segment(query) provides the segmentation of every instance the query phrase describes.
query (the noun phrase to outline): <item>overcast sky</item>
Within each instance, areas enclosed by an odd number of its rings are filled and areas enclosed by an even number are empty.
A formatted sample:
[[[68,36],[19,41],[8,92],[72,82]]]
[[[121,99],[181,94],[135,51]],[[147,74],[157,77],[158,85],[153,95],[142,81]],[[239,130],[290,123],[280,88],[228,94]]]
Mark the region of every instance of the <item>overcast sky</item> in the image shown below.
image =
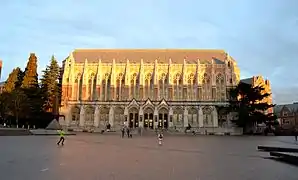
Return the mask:
[[[237,61],[241,71],[241,77],[245,78],[254,75],[262,75],[271,81],[274,103],[291,103],[298,100],[298,0],[292,0],[179,0],[80,0],[53,0],[49,1],[33,0],[0,0],[1,9],[0,22],[0,57],[4,64],[1,80],[5,80],[12,69],[17,66],[24,68],[30,52],[35,52],[39,58],[39,71],[41,71],[49,61],[53,53],[60,62],[75,48],[201,48],[224,49]]]

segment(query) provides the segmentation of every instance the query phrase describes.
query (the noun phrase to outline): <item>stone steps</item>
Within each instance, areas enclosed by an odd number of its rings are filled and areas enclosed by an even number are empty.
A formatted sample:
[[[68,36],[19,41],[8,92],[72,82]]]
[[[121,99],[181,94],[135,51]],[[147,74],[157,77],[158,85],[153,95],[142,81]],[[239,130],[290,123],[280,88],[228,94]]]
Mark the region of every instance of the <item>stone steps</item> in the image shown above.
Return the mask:
[[[298,148],[282,147],[265,146],[263,146],[259,145],[257,148],[257,150],[265,152],[281,152],[294,153],[298,153]]]
[[[270,156],[276,158],[278,159],[276,160],[278,160],[289,163],[296,165],[298,165],[298,153],[294,153],[278,152],[270,152]]]
[[[30,130],[30,132],[34,135],[58,135],[60,134],[56,131],[58,130],[49,130],[41,129],[38,129],[34,130]],[[73,132],[69,132],[67,131],[66,130],[65,135],[77,135]]]
[[[28,129],[12,128],[0,128],[0,136],[25,136],[32,135],[32,134]]]

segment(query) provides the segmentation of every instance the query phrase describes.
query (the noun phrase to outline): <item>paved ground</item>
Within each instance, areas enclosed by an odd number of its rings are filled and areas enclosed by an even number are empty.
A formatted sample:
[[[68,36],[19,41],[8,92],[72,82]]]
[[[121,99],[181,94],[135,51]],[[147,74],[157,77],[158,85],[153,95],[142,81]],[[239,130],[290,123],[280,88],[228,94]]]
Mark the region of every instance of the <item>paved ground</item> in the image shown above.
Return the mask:
[[[65,180],[112,180],[116,179],[127,180],[238,180],[260,179],[265,180],[298,180],[298,167],[290,165],[264,158],[269,153],[261,153],[256,151],[256,145],[269,145],[296,146],[291,137],[233,137],[199,136],[195,137],[173,136],[165,137],[164,146],[158,147],[155,137],[135,137],[132,139],[122,139],[117,135],[80,135],[67,137],[65,147],[56,147],[57,137],[41,136],[0,137],[0,169],[1,179],[6,180],[54,180],[58,179]]]

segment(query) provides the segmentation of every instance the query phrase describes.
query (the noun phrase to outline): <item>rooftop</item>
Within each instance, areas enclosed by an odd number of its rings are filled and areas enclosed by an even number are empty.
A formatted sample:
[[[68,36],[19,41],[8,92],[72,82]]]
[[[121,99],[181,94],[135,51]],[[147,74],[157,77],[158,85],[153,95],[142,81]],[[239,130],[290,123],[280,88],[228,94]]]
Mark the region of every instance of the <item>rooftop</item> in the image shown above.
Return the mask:
[[[182,64],[184,60],[190,64],[196,64],[199,58],[201,64],[211,64],[212,62],[216,64],[223,64],[227,57],[227,53],[223,50],[201,49],[75,49],[72,53],[74,58],[77,63],[83,63],[87,59],[87,63],[97,63],[100,58],[103,63],[111,63],[114,58],[117,63],[126,63],[128,58],[130,63],[140,63],[142,58],[144,63],[153,63],[156,59],[160,63],[168,63],[170,58],[173,63]]]

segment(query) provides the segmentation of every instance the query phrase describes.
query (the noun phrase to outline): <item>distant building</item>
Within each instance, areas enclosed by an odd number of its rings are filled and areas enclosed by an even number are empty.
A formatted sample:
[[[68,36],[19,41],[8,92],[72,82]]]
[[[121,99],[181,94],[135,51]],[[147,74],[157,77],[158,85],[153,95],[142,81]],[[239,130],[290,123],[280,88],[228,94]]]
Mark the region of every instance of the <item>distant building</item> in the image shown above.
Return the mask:
[[[60,112],[65,116],[65,125],[74,128],[98,128],[103,129],[108,122],[115,129],[120,128],[125,123],[132,128],[143,127],[153,129],[158,128],[186,128],[189,123],[192,127],[203,128],[210,128],[211,131],[219,130],[221,115],[217,108],[228,104],[227,90],[237,85],[240,80],[240,71],[235,60],[223,50],[157,49],[88,49],[86,50],[74,50],[63,63],[62,95],[62,99]]]
[[[282,128],[286,129],[290,129],[294,127],[298,127],[298,103],[296,102],[292,104],[290,104],[276,105],[274,108],[274,113],[277,117],[280,124]]]
[[[253,87],[260,86],[262,86],[264,88],[263,93],[268,93],[271,95],[267,97],[262,100],[261,102],[265,102],[269,104],[272,104],[272,99],[270,81],[267,79],[265,79],[261,76],[253,76],[253,77],[240,80],[242,83],[251,84],[252,84]],[[274,108],[271,108],[267,110],[266,113],[273,113]]]

